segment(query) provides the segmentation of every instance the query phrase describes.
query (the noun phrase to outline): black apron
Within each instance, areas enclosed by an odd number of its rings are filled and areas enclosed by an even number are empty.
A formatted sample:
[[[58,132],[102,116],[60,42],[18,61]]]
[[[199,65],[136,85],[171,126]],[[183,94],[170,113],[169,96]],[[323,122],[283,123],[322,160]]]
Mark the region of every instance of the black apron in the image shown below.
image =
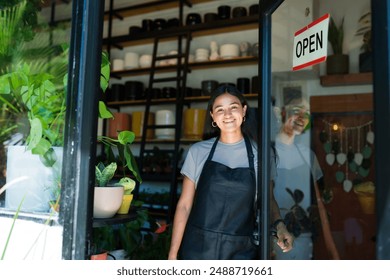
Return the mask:
[[[193,206],[187,223],[182,242],[179,257],[188,260],[192,259],[196,260],[211,259],[215,260],[232,259],[255,259],[258,251],[251,241],[251,237],[254,229],[254,203],[256,188],[256,181],[253,158],[254,159],[251,143],[248,138],[244,136],[249,163],[249,167],[243,168],[230,168],[220,163],[211,161],[219,138],[218,136],[205,163],[201,173],[195,195]]]

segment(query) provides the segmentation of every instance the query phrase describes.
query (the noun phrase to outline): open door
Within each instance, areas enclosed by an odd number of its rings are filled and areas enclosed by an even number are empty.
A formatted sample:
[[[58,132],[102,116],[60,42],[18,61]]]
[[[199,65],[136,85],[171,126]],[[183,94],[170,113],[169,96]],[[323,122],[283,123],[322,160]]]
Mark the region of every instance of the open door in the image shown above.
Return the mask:
[[[270,190],[262,188],[262,245],[261,254],[263,259],[388,259],[389,255],[384,248],[390,246],[384,237],[388,231],[389,223],[388,195],[389,148],[384,139],[389,139],[389,75],[388,30],[382,30],[388,23],[388,1],[380,4],[366,0],[352,1],[340,1],[293,0],[289,1],[261,1],[259,69],[262,96],[259,100],[261,126],[259,130],[262,146],[259,157],[262,162],[259,183],[263,186],[275,181],[274,194],[288,227],[296,236],[294,250],[284,255],[274,245],[273,239],[268,235]],[[294,61],[297,51],[296,37],[304,30],[310,29],[325,18],[330,21],[321,37],[307,37],[307,52],[315,52],[315,44],[328,44],[324,57],[313,58],[314,62],[297,68]],[[272,146],[276,152],[276,172],[271,171],[273,167]],[[381,54],[381,65],[375,63]],[[325,211],[321,213],[322,205]]]

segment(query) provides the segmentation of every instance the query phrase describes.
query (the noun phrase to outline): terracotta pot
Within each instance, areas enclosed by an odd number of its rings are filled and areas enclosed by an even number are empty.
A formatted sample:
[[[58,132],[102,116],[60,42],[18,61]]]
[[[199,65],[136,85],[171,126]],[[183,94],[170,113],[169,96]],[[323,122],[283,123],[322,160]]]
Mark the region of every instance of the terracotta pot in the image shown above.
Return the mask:
[[[117,113],[113,113],[114,117],[114,119],[109,119],[108,125],[109,133],[108,131],[108,136],[114,138],[118,136],[118,132],[125,130],[131,130],[131,117],[129,114],[125,113],[115,112]]]
[[[131,126],[132,130],[135,134],[135,139],[140,140],[142,136],[143,125],[144,121],[144,112],[133,112],[132,115],[132,124]],[[155,117],[154,113],[150,112],[149,115],[148,120],[148,124],[152,126],[155,122]],[[154,137],[154,131],[150,129],[148,129],[146,137],[146,139],[153,139]]]
[[[108,254],[108,252],[103,252],[103,253],[91,255],[90,259],[93,260],[107,260]]]
[[[184,111],[184,137],[187,139],[201,139],[203,134],[206,111],[205,109],[197,109],[191,108]]]

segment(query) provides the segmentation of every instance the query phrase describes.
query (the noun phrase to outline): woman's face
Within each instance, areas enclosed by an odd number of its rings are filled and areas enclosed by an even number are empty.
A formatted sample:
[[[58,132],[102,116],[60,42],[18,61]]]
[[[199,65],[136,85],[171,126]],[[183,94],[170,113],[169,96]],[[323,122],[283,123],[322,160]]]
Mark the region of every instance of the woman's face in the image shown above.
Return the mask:
[[[302,133],[308,124],[310,119],[310,113],[307,108],[307,107],[301,104],[296,104],[298,105],[291,105],[286,107],[285,112],[285,122],[283,126],[283,130],[286,134],[291,135],[298,135]]]
[[[247,106],[242,106],[238,98],[228,93],[226,93],[221,95],[216,98],[212,108],[211,116],[213,120],[221,130],[223,132],[232,132],[241,129],[241,125],[244,117],[246,113]]]

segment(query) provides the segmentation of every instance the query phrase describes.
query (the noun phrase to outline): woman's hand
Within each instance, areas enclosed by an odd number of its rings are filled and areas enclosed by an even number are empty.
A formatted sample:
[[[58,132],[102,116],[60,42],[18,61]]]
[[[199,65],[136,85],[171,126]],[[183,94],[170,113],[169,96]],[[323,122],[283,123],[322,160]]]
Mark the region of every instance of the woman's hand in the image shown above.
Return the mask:
[[[287,229],[284,223],[282,222],[281,222],[276,225],[277,243],[277,245],[281,248],[283,252],[287,252],[291,250],[293,247],[294,237]]]

